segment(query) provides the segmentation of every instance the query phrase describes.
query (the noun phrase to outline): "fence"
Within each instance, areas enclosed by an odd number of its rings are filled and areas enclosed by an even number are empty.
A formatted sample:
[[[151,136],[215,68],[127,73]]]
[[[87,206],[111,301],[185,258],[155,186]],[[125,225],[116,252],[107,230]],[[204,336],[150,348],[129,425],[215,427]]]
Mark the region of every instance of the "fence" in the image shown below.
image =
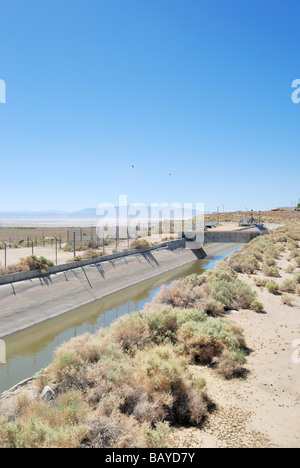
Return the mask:
[[[59,231],[58,227],[48,231],[45,229],[36,229],[35,231],[24,228],[0,229],[0,265],[6,269],[12,265],[16,265],[21,258],[33,255],[46,257],[56,265],[68,262],[75,258],[80,258],[84,252],[90,251],[90,255],[95,255],[100,256],[130,250],[132,241],[140,237],[147,238],[150,244],[154,244],[165,240],[172,240],[172,237],[163,237],[162,229],[154,230],[149,226],[147,231],[141,231],[139,226],[136,227],[136,237],[132,238],[127,229],[127,237],[120,237],[118,228],[114,237],[105,237],[99,238],[96,227],[91,226],[86,228],[63,228]],[[16,236],[16,229],[19,229],[18,236]]]

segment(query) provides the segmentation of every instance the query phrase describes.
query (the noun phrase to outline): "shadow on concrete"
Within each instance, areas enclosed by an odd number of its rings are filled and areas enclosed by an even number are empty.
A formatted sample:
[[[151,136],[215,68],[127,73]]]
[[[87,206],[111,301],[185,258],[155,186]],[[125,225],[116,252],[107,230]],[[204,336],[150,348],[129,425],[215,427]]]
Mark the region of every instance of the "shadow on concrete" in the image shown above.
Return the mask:
[[[205,252],[203,248],[195,250],[190,250],[193,252],[197,259],[203,259],[207,257],[207,253]]]
[[[152,267],[159,266],[159,263],[155,258],[151,252],[143,252],[142,255],[145,259]]]
[[[105,279],[105,275],[103,266],[100,264],[96,264],[96,267],[103,279]]]

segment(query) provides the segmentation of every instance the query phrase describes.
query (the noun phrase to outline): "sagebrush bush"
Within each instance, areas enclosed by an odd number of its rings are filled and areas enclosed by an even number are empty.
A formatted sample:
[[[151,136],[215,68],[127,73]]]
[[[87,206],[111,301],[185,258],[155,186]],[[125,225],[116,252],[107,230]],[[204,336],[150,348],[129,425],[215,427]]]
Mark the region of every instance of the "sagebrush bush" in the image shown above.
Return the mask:
[[[294,277],[296,282],[299,284],[300,284],[300,272],[296,272],[298,273],[295,273]]]
[[[231,349],[235,350],[242,349],[246,347],[245,341],[242,330],[232,323],[224,319],[210,319],[203,322],[195,322],[191,321],[186,323],[178,331],[179,348],[184,354],[188,356],[191,363],[211,364],[214,358],[220,356],[224,349]]]
[[[146,321],[143,316],[139,313],[131,315],[128,315],[116,321],[112,326],[112,331],[114,340],[121,344],[123,350],[128,353],[133,354],[139,349],[143,349],[149,344],[151,335],[149,327]]]
[[[262,269],[264,275],[270,277],[280,277],[280,273],[278,267],[274,266],[272,266],[264,265]]]
[[[285,279],[281,285],[280,286],[280,291],[285,292],[294,293],[296,289],[297,282],[295,280],[291,279]]]
[[[281,299],[283,304],[290,306],[292,306],[294,303],[294,298],[291,296],[285,293],[286,294],[283,294]]]
[[[220,357],[217,361],[218,368],[218,372],[227,380],[231,379],[236,378],[244,377],[246,373],[244,366],[246,361],[246,355],[245,351],[241,350],[236,350],[232,351],[226,350]]]
[[[201,298],[203,297],[201,288],[197,286],[193,287],[194,286],[188,284],[184,284],[179,281],[175,281],[169,286],[163,286],[161,290],[157,294],[154,298],[152,302],[154,304],[164,304],[170,306],[174,308],[186,308],[190,309],[193,308],[197,308],[201,309]]]
[[[260,313],[264,311],[264,305],[260,302],[258,300],[254,300],[251,304],[251,310],[255,310],[253,311]]]
[[[246,273],[250,274],[254,273],[258,270],[259,266],[259,262],[255,255],[249,253],[238,252],[229,257],[229,264],[232,269],[237,272],[242,273]]]
[[[40,270],[42,274],[46,274],[48,270],[48,268],[54,266],[54,263],[51,261],[42,256],[38,258],[38,257],[33,255],[26,258],[22,258],[17,265],[17,267],[20,267],[21,271],[23,271]]]
[[[147,240],[143,239],[137,239],[131,243],[131,249],[133,250],[138,249],[136,250],[141,250],[148,249],[150,247],[150,243]]]
[[[179,282],[183,284],[184,285],[191,286],[193,287],[200,286],[204,283],[205,279],[205,275],[192,274],[192,275],[187,276],[180,279]]]
[[[266,283],[266,287],[270,293],[275,294],[277,294],[279,291],[279,284],[274,281],[271,280]]]

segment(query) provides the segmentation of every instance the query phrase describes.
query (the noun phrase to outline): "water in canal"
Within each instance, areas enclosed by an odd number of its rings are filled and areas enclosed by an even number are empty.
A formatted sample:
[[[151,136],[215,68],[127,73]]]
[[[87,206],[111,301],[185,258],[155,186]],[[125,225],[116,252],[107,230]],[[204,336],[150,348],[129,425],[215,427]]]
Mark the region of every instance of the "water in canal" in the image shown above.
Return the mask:
[[[0,393],[7,390],[21,381],[35,374],[43,368],[47,367],[52,360],[55,350],[60,344],[86,332],[94,333],[101,327],[107,327],[119,317],[142,309],[146,303],[151,301],[162,285],[168,284],[177,279],[195,273],[200,274],[206,269],[214,268],[216,262],[220,260],[233,251],[233,247],[222,255],[208,257],[203,260],[198,260],[185,266],[121,291],[99,300],[22,331],[9,336],[3,339],[6,350],[6,364],[0,364]],[[235,250],[240,247],[235,246]]]

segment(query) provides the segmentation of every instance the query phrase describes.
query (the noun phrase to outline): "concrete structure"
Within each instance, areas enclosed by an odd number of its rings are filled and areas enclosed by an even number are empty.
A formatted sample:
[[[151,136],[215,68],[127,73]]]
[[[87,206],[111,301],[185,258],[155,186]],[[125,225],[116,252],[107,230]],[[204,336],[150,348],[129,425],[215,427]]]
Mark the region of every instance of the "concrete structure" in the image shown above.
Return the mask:
[[[195,251],[184,248],[185,240],[166,243],[160,246],[143,251],[128,252],[98,259],[90,260],[51,268],[48,275],[42,277],[38,276],[38,272],[29,272],[22,276],[8,275],[14,277],[0,285],[0,337],[3,337],[82,306],[126,288],[169,271],[183,266],[207,255],[226,253],[233,246],[221,243],[208,245],[203,249]]]
[[[268,233],[268,230],[261,227],[255,227],[248,229],[239,229],[232,231],[211,231],[202,233],[190,232],[186,232],[182,233],[182,234],[186,241],[186,247],[193,250],[200,249],[207,244],[216,243],[227,243],[240,244],[247,243],[259,236]]]
[[[267,230],[263,231],[255,227],[254,228],[237,230],[235,231],[212,231],[204,233],[204,244],[213,243],[219,243],[217,242],[226,243],[247,243],[259,236],[268,232]]]

